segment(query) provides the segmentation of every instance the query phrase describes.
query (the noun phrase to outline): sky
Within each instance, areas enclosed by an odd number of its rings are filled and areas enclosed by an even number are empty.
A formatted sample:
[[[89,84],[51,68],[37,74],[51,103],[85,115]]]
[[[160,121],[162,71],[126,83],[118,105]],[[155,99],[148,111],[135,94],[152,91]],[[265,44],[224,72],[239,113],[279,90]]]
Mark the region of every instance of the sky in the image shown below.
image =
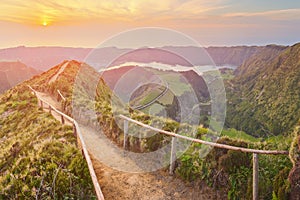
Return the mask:
[[[261,45],[272,44],[291,45],[300,41],[300,0],[294,0],[180,0],[161,0],[157,1],[135,0],[64,0],[57,1],[51,0],[1,0],[0,9],[0,48],[20,46],[57,46],[80,47],[96,47],[107,39],[121,32],[143,27],[157,27],[175,30],[192,37],[202,46],[225,46],[248,45]]]

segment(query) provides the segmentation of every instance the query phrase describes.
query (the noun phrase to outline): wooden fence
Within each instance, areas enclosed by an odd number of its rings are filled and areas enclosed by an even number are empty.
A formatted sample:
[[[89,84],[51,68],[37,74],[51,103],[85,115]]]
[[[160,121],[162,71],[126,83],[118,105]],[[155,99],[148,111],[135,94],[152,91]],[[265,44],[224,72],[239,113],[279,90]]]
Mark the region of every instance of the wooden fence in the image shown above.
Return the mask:
[[[156,128],[135,120],[123,115],[119,115],[124,121],[124,149],[126,149],[126,146],[128,138],[128,122],[131,122],[143,127],[157,132],[161,134],[166,134],[164,135],[172,136],[171,146],[170,167],[170,173],[172,174],[175,168],[176,154],[176,143],[177,139],[176,138],[184,139],[193,142],[212,146],[213,147],[220,148],[237,151],[248,153],[252,153],[253,155],[253,200],[258,200],[258,186],[259,178],[258,173],[259,169],[258,160],[258,155],[260,154],[283,155],[288,155],[289,151],[273,150],[262,150],[246,148],[227,145],[225,144],[216,143],[198,139],[193,138],[186,136],[180,135],[172,132],[166,131]]]
[[[73,124],[74,134],[76,135],[78,143],[78,146],[80,146],[85,159],[87,163],[90,174],[94,187],[97,197],[100,200],[104,200],[104,197],[97,179],[96,173],[95,173],[92,162],[90,157],[85,143],[79,126],[77,122],[72,118],[69,116],[58,110],[53,106],[38,95],[36,91],[30,86],[28,86],[32,91],[39,101],[42,108],[44,108],[45,105],[44,104],[48,105],[48,108],[50,113],[53,111],[57,113],[57,114],[61,116],[61,123],[63,124],[65,123],[65,119],[72,123]]]
[[[158,133],[167,135],[172,137],[171,145],[170,168],[170,173],[172,174],[175,168],[176,154],[176,146],[177,138],[184,139],[193,142],[211,146],[213,147],[231,150],[254,154],[253,155],[253,200],[258,200],[258,186],[259,178],[258,174],[259,168],[258,162],[259,158],[258,154],[279,155],[288,155],[289,153],[288,151],[278,150],[263,150],[239,147],[207,141],[186,136],[177,134],[173,132],[166,131],[156,128],[135,120],[123,115],[118,116],[124,120],[124,140],[123,147],[126,151],[127,147],[126,145],[128,140],[128,122],[131,122],[148,129],[158,132]],[[40,97],[32,87],[28,86],[33,92],[40,102],[42,108],[46,103],[49,108],[49,112],[55,112],[61,116],[61,121],[64,125],[66,119],[72,123],[74,128],[74,132],[77,137],[78,143],[80,143],[85,158],[87,162],[90,173],[94,186],[98,199],[104,200],[104,198],[93,167],[90,157],[81,133],[78,123],[74,119],[69,116],[58,110]],[[62,96],[60,92],[58,93]]]

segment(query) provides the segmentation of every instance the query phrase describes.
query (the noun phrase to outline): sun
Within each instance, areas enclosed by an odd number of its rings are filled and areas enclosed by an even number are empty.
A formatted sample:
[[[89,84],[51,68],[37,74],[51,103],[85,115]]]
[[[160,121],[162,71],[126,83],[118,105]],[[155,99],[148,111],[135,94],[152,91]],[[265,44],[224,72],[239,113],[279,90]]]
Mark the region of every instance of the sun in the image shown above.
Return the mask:
[[[48,24],[47,21],[43,21],[42,25],[45,26],[49,25]]]

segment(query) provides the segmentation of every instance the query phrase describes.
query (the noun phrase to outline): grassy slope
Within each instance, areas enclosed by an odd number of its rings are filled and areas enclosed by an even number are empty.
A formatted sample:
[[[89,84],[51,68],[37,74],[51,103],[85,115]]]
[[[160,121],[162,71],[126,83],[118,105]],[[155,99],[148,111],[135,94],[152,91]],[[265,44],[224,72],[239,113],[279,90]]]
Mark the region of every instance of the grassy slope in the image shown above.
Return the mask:
[[[300,64],[299,60],[300,54],[300,43],[282,51],[276,47],[269,47],[251,58],[242,65],[236,73],[236,77],[232,80],[233,88],[227,92],[228,98],[230,102],[228,106],[227,119],[227,125],[244,131],[252,135],[259,137],[282,134],[286,132],[291,132],[300,117]]]
[[[63,126],[50,115],[37,107],[37,100],[29,91],[25,84],[21,84],[2,95],[0,102],[0,168],[0,199],[15,198],[34,198],[36,197],[49,199],[58,198],[90,198],[94,195],[93,188],[86,163],[79,150],[76,146],[76,139],[73,134],[72,127],[67,126]]]

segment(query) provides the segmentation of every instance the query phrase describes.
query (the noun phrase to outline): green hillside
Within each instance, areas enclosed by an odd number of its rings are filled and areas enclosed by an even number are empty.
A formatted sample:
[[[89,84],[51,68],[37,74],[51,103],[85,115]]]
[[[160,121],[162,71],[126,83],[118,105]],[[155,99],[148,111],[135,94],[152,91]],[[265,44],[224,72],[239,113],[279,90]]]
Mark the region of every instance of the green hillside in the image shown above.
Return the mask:
[[[0,191],[0,199],[53,199],[70,198],[81,199],[92,198],[94,195],[93,188],[86,162],[76,144],[76,139],[70,126],[62,125],[48,113],[40,109],[37,104],[37,100],[24,83],[4,93],[0,98]]]
[[[279,46],[268,46],[262,51],[248,59],[236,72],[236,76],[227,85],[227,96],[228,100],[227,119],[227,126],[242,130],[257,137],[264,137],[272,135],[278,135],[291,132],[300,117],[300,43],[282,50]]]
[[[26,198],[51,199],[95,199],[94,189],[86,162],[83,157],[80,150],[76,145],[77,140],[73,133],[72,126],[62,125],[48,113],[40,109],[37,104],[37,99],[30,91],[27,85],[31,85],[36,89],[46,92],[53,95],[53,97],[57,97],[57,88],[67,97],[67,102],[62,102],[62,105],[67,108],[71,101],[72,84],[70,84],[75,78],[80,65],[74,60],[52,85],[47,83],[58,70],[61,65],[56,66],[50,70],[23,83],[0,96],[0,146],[1,150],[0,155],[0,199],[22,199]]]
[[[97,114],[96,120],[100,123],[103,133],[117,145],[123,146],[124,132],[118,127],[119,119],[115,116],[128,110],[117,97],[113,99],[114,95],[102,79],[97,80],[95,97],[91,98],[90,90],[93,89],[90,84],[97,72],[87,65],[75,61],[66,61],[46,72],[18,86],[1,96],[0,107],[0,131],[1,149],[5,149],[0,153],[0,188],[3,194],[0,198],[44,197],[61,199],[63,197],[78,199],[90,199],[93,195],[93,188],[85,162],[76,145],[76,140],[70,126],[63,126],[48,113],[41,110],[37,105],[37,100],[30,92],[26,85],[29,84],[37,90],[46,92],[59,100],[58,88],[66,98],[65,102],[60,100],[64,111],[71,115],[77,113],[72,110],[73,106],[79,104],[83,110],[80,115],[86,115],[86,124],[93,122],[88,114],[89,109],[94,108]],[[195,184],[195,188],[201,188],[201,183],[204,182],[216,190],[220,190],[228,195],[228,199],[251,199],[251,183],[252,177],[251,162],[252,158],[250,154],[221,149],[212,149],[205,158],[198,157],[207,149],[201,145],[193,143],[177,161],[176,176]],[[260,156],[260,183],[259,187],[260,198],[265,199],[282,196],[287,197],[289,193],[288,175],[292,165],[288,156],[267,156]],[[263,142],[240,131],[229,129],[224,131],[217,142],[242,147],[275,150],[289,150],[293,137],[289,136],[284,139],[273,137]],[[186,124],[180,124],[173,120],[154,116],[132,109],[128,115],[132,118],[155,127],[168,131],[172,131],[182,135],[191,136],[192,130],[197,130],[194,136],[200,139],[209,140],[207,133],[214,134],[207,129],[199,126],[193,126]],[[171,137],[156,134],[145,138],[141,138],[130,135],[127,146],[129,151],[140,152],[149,152],[154,151],[170,143]],[[48,84],[49,80],[53,77],[66,62],[69,62],[65,69],[54,82]],[[130,123],[129,130],[133,132],[138,131],[137,127]],[[73,93],[76,87],[78,100],[74,102]],[[83,74],[78,75],[78,70],[82,70]],[[81,83],[74,87],[75,81]],[[148,131],[143,131],[143,134],[148,134]],[[272,180],[277,180],[275,185]]]

